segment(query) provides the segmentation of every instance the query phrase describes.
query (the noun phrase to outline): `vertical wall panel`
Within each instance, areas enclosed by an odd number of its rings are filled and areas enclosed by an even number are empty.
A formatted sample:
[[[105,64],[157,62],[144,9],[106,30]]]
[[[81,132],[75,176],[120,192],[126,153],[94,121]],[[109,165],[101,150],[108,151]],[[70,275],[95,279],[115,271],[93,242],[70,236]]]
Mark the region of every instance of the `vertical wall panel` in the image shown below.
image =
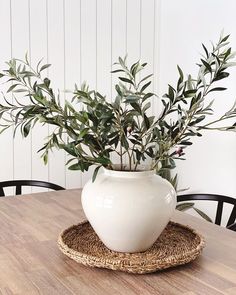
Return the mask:
[[[97,0],[90,0],[84,1],[82,0],[81,3],[81,77],[82,81],[86,81],[90,86],[91,89],[96,89],[97,85],[97,63],[96,59],[97,49],[97,31],[96,27],[97,17],[96,11],[97,7]]]
[[[142,60],[147,62],[148,66],[146,71],[149,73],[150,71],[153,72],[153,66],[154,56],[156,53],[154,50],[156,36],[155,35],[155,0],[148,0],[144,1],[142,0],[141,5],[141,22],[140,43],[140,56]]]
[[[106,99],[111,102],[113,101],[112,94],[112,75],[111,73],[113,60],[112,59],[112,0],[104,0],[102,5],[100,5],[100,1],[98,1],[97,10],[97,89],[102,95],[106,95]]]
[[[140,16],[141,22],[140,20],[141,25],[140,32],[140,57],[142,61],[143,62],[147,62],[148,64],[142,72],[141,77],[151,74],[154,74],[154,57],[157,53],[155,49],[155,42],[156,38],[155,29],[155,0],[144,0],[146,1],[141,0],[141,8],[140,6],[141,12]],[[154,76],[150,79],[152,81],[152,85],[149,88],[150,91],[154,91]],[[156,97],[152,99],[152,105],[156,99]],[[151,108],[150,111],[151,113]],[[154,108],[153,111],[154,113]]]
[[[111,48],[111,37],[112,31],[111,22],[111,18],[112,0],[104,0],[102,6],[98,1],[97,10],[97,87],[98,91],[102,94],[106,94],[108,100],[111,101],[111,67],[112,63]]]
[[[96,29],[97,23],[97,0],[87,0],[85,1],[81,1],[81,77],[82,81],[86,81],[90,85],[90,89],[97,89],[97,27]],[[93,171],[94,167],[91,167],[88,172],[83,173],[82,178],[82,184],[84,185],[87,181],[87,180],[91,178]]]
[[[119,56],[124,57],[127,53],[127,1],[129,0],[112,0],[112,40],[111,57],[112,63],[117,62]],[[116,92],[114,89],[114,84],[117,83],[117,74],[113,74],[112,77],[112,95],[113,99]]]
[[[75,82],[79,87],[81,83],[81,77],[80,73],[81,65],[81,59],[80,61],[81,54],[80,17],[80,7],[81,1],[75,0],[65,1],[65,63],[65,79],[66,99],[70,101],[73,95],[71,92],[74,90]],[[81,187],[81,172],[77,171],[71,171],[66,168],[66,186],[69,188],[76,188]],[[71,157],[67,156],[67,160]]]
[[[161,36],[161,26],[162,18],[161,11],[162,1],[160,0],[155,0],[154,3],[153,17],[154,21],[154,32],[153,40],[154,38],[153,51],[153,75],[154,73],[153,81],[153,88],[154,92],[158,97],[153,98],[153,105],[152,109],[153,113],[154,114],[158,116],[161,112],[162,108],[161,99],[160,101],[161,92],[160,88],[161,74],[160,70],[161,68],[161,56],[160,52]]]
[[[0,16],[1,38],[1,44],[4,44],[4,46],[1,46],[0,55],[0,69],[5,69],[6,67],[5,61],[9,61],[11,57],[12,52],[11,51],[11,8],[10,1],[4,0],[6,1],[0,1]],[[0,181],[11,179],[14,177],[13,164],[13,132],[12,128],[3,133],[0,137],[0,145],[1,149],[0,156]],[[2,84],[2,80],[0,85],[1,91],[5,92],[7,89],[6,85]],[[0,102],[4,104],[4,100],[1,94],[0,98]]]
[[[120,57],[124,58],[127,53],[127,1],[129,0],[124,0],[116,1],[118,0],[113,0],[112,3],[112,39],[111,56],[112,64],[118,61],[118,57]],[[115,84],[119,82],[118,78],[118,74],[112,74],[112,81],[111,86],[112,99],[114,102],[116,94],[115,85]],[[118,164],[120,159],[119,158],[118,154],[113,154],[112,157],[112,161],[114,164]],[[112,69],[115,69],[117,67],[112,66]]]
[[[28,0],[24,0],[20,1],[16,0],[12,0],[12,53],[13,57],[24,59],[24,57],[27,52],[30,53],[30,47],[29,24],[29,11]],[[32,177],[32,173],[31,140],[30,134],[26,139],[22,139],[22,135],[18,132],[15,137],[14,142],[14,179],[29,179]],[[19,94],[15,96],[19,98],[23,96]],[[32,190],[29,188],[25,188],[27,192]],[[27,100],[25,97],[24,100],[27,104]]]
[[[49,76],[52,81],[52,87],[54,88],[55,92],[59,91],[61,100],[63,102],[65,94],[64,90],[65,82],[64,72],[65,68],[64,59],[64,0],[48,0],[48,60],[52,65],[49,71]],[[65,164],[66,160],[64,151],[60,150],[60,151],[54,149],[54,153],[50,153],[49,164],[49,180],[58,184],[62,186],[66,186],[65,169],[66,169]],[[50,127],[50,133],[53,129],[53,127]]]
[[[127,46],[126,50],[128,54],[129,59],[129,63],[133,63],[139,60],[141,56],[141,17],[142,13],[141,0],[127,0],[127,42]]]
[[[47,52],[47,1],[45,0],[40,1],[34,0],[30,0],[29,4],[30,22],[30,60],[34,68],[42,57],[43,61],[42,63],[46,64],[48,59]],[[32,131],[32,179],[48,181],[49,174],[48,169],[49,167],[45,165],[41,157],[41,153],[37,153],[38,150],[43,147],[45,140],[48,135],[48,126],[36,125]],[[41,191],[43,189],[34,187],[33,192]],[[43,77],[47,75],[47,71],[45,69]]]

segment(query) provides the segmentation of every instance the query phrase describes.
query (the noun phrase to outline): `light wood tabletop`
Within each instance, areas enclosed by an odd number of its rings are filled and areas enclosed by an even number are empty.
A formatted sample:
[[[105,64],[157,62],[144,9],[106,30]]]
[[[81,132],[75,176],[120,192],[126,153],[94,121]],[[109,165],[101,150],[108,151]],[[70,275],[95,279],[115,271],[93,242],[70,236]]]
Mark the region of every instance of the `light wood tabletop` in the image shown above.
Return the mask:
[[[165,295],[180,294],[192,295],[197,294],[205,295],[210,294],[236,294],[236,233],[187,214],[176,211],[173,220],[193,227],[206,237],[206,247],[200,257],[190,264],[147,275],[134,275],[121,272],[82,266],[62,254],[57,247],[57,237],[62,230],[71,225],[78,223],[84,219],[80,201],[80,189],[43,193],[13,197],[0,198],[0,294],[15,294],[19,295],[38,294],[52,294],[107,295],[138,295],[161,294]]]

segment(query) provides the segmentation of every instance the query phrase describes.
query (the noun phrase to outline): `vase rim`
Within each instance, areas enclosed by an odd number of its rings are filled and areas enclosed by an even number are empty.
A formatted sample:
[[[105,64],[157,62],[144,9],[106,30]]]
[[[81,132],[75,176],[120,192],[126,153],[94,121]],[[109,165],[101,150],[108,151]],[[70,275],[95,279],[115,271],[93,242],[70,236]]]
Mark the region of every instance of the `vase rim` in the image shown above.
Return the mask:
[[[140,167],[140,169],[135,171],[123,170],[114,170],[108,169],[104,167],[103,166],[104,172],[105,174],[110,176],[119,177],[135,178],[140,177],[138,178],[143,177],[151,176],[155,174],[155,170],[151,169],[146,166],[142,166],[144,167]]]

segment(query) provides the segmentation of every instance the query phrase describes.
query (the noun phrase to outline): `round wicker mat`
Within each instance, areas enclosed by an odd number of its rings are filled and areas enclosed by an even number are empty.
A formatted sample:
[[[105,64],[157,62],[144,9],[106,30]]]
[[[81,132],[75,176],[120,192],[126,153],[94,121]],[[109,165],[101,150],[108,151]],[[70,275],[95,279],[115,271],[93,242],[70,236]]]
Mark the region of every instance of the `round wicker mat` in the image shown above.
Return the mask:
[[[171,221],[151,248],[144,252],[129,254],[131,253],[120,253],[109,250],[100,240],[88,222],[85,221],[77,225],[74,225],[62,232],[58,240],[58,244],[61,251],[66,255],[77,262],[87,266],[105,268],[140,274],[149,273],[190,262],[199,256],[205,244],[204,238],[191,228]]]

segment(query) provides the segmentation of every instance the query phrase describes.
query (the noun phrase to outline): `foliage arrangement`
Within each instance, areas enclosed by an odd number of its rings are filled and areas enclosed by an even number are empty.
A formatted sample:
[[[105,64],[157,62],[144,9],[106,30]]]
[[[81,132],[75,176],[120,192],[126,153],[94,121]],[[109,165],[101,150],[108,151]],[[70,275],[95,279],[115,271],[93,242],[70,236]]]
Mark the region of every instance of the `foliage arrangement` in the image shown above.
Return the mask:
[[[216,120],[212,121],[207,120],[213,113],[213,101],[208,101],[207,97],[210,92],[226,90],[218,82],[229,76],[227,69],[235,64],[231,61],[235,55],[228,46],[228,36],[221,36],[218,42],[209,50],[203,45],[204,54],[197,65],[200,69],[195,79],[190,74],[186,77],[178,65],[178,80],[176,86],[169,85],[166,93],[161,99],[148,90],[151,83],[152,75],[141,77],[140,72],[145,68],[146,64],[139,61],[128,67],[126,58],[120,58],[113,73],[119,73],[119,82],[115,86],[116,96],[114,100],[108,99],[98,91],[92,90],[84,83],[80,88],[75,86],[72,100],[61,103],[59,93],[55,93],[51,87],[51,82],[43,73],[50,65],[39,62],[34,70],[26,56],[25,60],[12,59],[7,63],[8,68],[2,71],[0,76],[9,86],[7,93],[13,95],[13,100],[4,95],[5,102],[0,104],[0,113],[2,132],[13,125],[15,130],[19,129],[24,137],[27,137],[31,129],[38,123],[43,125],[48,124],[56,127],[46,140],[45,144],[40,150],[45,163],[47,163],[49,151],[54,148],[63,149],[71,156],[67,164],[71,170],[87,171],[91,165],[95,165],[94,178],[101,166],[114,170],[113,154],[117,154],[119,161],[119,169],[136,171],[142,163],[150,162],[149,169],[156,169],[159,174],[163,176],[175,167],[175,160],[183,158],[185,148],[192,144],[191,137],[201,136],[201,130],[236,130],[236,124],[219,126],[218,122],[227,122],[227,119],[236,117],[236,105]],[[163,107],[158,117],[150,115],[151,99],[160,99]],[[171,183],[176,184],[176,175]]]

